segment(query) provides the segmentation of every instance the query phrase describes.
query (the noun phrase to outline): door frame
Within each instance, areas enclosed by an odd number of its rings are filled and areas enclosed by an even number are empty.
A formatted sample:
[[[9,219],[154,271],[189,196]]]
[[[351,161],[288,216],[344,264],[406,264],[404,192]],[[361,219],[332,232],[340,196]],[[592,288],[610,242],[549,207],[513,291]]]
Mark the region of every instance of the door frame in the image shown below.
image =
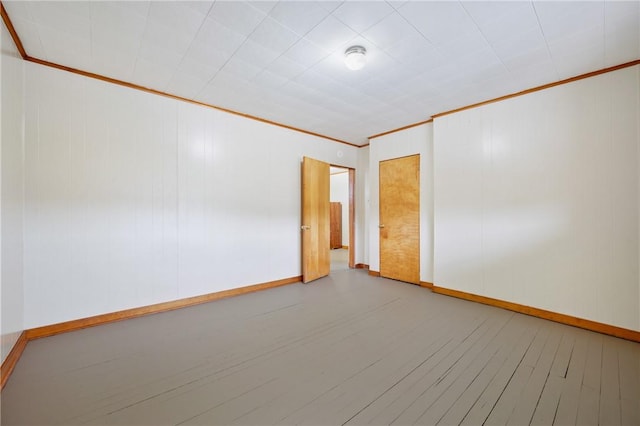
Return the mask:
[[[382,248],[383,244],[381,235],[383,226],[382,209],[382,199],[381,195],[383,183],[380,171],[383,163],[410,158],[411,157],[417,157],[418,161],[418,235],[418,262],[417,266],[418,270],[418,276],[416,281],[409,281],[401,280],[404,282],[420,285],[420,276],[422,268],[421,261],[421,241],[422,241],[420,229],[422,225],[420,220],[421,210],[422,188],[421,181],[422,167],[421,169],[422,153],[413,153],[415,154],[402,155],[398,157],[382,159],[378,161],[378,169],[379,173],[378,178],[378,233],[379,239],[378,243],[379,261],[378,270],[380,271],[375,275],[398,280],[400,278],[392,277],[388,277],[383,274],[382,262],[383,258],[382,253]]]
[[[355,207],[355,179],[356,169],[354,168],[330,163],[330,167],[334,167],[347,170],[349,179],[348,180],[348,193],[349,207],[348,224],[349,228],[348,255],[348,265],[350,269],[355,269],[355,216],[356,212]]]

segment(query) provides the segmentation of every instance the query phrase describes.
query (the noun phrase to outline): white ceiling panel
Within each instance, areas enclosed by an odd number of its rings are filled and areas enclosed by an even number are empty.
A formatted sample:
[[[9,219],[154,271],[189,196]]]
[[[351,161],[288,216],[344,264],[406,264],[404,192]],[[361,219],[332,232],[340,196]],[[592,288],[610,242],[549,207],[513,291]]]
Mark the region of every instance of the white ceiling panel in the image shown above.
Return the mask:
[[[506,7],[504,12],[495,16],[493,20],[489,21],[483,20],[482,23],[477,23],[479,29],[485,39],[492,45],[500,43],[513,38],[521,38],[520,35],[524,33],[530,33],[534,31],[543,36],[539,27],[538,18],[531,3],[519,2],[513,2],[513,4],[518,6],[516,9],[511,6]],[[468,9],[470,5],[465,6]]]
[[[328,14],[327,10],[321,7],[314,2],[290,1],[286,2],[280,2],[270,11],[270,16],[293,31],[299,36],[303,36],[320,23]]]
[[[146,25],[142,43],[145,45],[150,46],[157,45],[181,55],[184,55],[193,41],[195,36],[195,32],[183,32],[154,19],[148,19]]]
[[[211,7],[207,7],[207,12],[204,13],[191,7],[187,7],[178,3],[170,2],[157,1],[151,3],[148,14],[148,18],[159,22],[170,28],[175,27],[178,22],[180,31],[189,37],[197,32]]]
[[[91,12],[90,3],[83,2],[79,4],[72,2],[39,2],[37,3],[27,3],[28,9],[33,20],[41,25],[56,28],[80,37],[87,37],[90,33],[90,16]]]
[[[126,53],[119,49],[94,44],[93,48],[92,62],[90,67],[88,67],[87,71],[103,74],[119,80],[127,81],[131,80],[137,57]]]
[[[13,25],[23,29],[23,35],[21,38],[22,45],[30,46],[29,54],[37,58],[48,60],[47,52],[44,47],[41,41],[38,25],[29,19],[24,19],[29,17],[29,13],[25,11],[25,13],[19,15],[20,17],[13,19]]]
[[[297,42],[298,37],[295,33],[272,18],[266,17],[249,37],[253,41],[263,46],[276,52],[281,53],[285,51]]]
[[[147,60],[141,57],[139,57],[136,61],[132,78],[132,82],[141,86],[151,88],[157,88],[157,90],[163,90],[167,85],[173,76],[173,72],[167,69],[160,67],[155,63]]]
[[[260,73],[261,69],[260,67],[246,61],[235,55],[229,59],[222,69],[225,72],[233,75],[243,80],[247,81],[251,80]]]
[[[262,70],[259,74],[254,77],[253,82],[260,87],[264,87],[266,89],[276,89],[286,84],[289,80],[281,75],[274,73],[268,70]]]
[[[522,16],[523,14],[534,13],[530,2],[520,1],[462,1],[461,4],[466,11],[477,25],[482,29],[500,28],[507,20],[507,16]],[[517,23],[523,24],[527,21],[518,21]],[[535,15],[533,15],[534,22],[536,20]]]
[[[216,71],[224,66],[224,65],[232,55],[232,53],[219,50],[204,42],[198,41],[194,41],[183,59],[183,63],[188,60],[194,63],[199,63],[201,67],[213,69],[211,77],[213,77]]]
[[[633,27],[637,20],[638,16],[640,16],[640,2],[634,1],[629,1],[625,2],[605,2],[604,6],[605,12],[605,24],[609,27],[623,26],[626,28]]]
[[[409,1],[399,11],[401,15],[419,31],[423,34],[425,38],[435,45],[446,43],[448,41],[477,30],[477,27],[469,15],[459,2],[447,2],[443,1],[439,2],[436,1],[414,2]]]
[[[311,69],[309,69],[295,78],[296,83],[308,86],[313,86],[330,96],[334,96],[336,93],[344,90],[345,86],[333,79]]]
[[[279,56],[278,52],[265,47],[258,43],[248,39],[244,42],[234,54],[232,59],[240,59],[246,63],[250,64],[254,67],[258,68],[259,72],[261,70]]]
[[[343,2],[338,8],[333,11],[333,15],[356,32],[360,33],[366,30],[379,21],[395,11],[390,5],[383,1],[359,1],[357,2]]]
[[[164,89],[164,91],[186,98],[191,99],[197,96],[203,88],[207,85],[208,81],[204,79],[197,78],[188,73],[176,73],[172,78],[169,83]]]
[[[232,29],[217,21],[210,19],[205,19],[196,37],[195,42],[201,43],[208,48],[218,50],[226,53],[232,55],[242,44],[246,40],[246,36],[242,34],[234,28]]]
[[[161,43],[156,43],[150,40],[145,39],[140,46],[138,58],[147,60],[159,67],[165,68],[169,71],[175,70],[179,65],[182,59],[183,55],[167,48]]]
[[[624,63],[632,61],[639,57],[640,57],[640,34],[635,41],[633,37],[634,31],[613,31],[608,33],[607,33],[605,41],[606,45],[605,56],[605,62],[608,64]]]
[[[580,70],[587,68],[596,69],[602,68],[603,60],[595,57],[595,54],[599,53],[599,51],[593,51],[589,49],[584,49],[586,50],[577,51],[563,58],[557,62],[556,68],[561,79],[565,79],[570,78],[580,73]]]
[[[219,1],[214,3],[208,15],[213,20],[224,25],[245,36],[249,36],[261,22],[268,16],[258,8],[247,2],[239,1]],[[255,2],[257,5],[259,2]]]
[[[195,1],[184,1],[182,2],[185,6],[197,11],[202,14],[207,15],[215,2],[212,0],[197,0]]]
[[[441,112],[640,58],[640,2],[636,1],[384,1],[99,1],[7,1],[2,1],[29,56],[114,78],[362,145],[367,143],[367,136],[409,125]],[[358,72],[350,71],[343,66],[344,50],[355,43],[367,48],[367,65]]]
[[[535,9],[544,34],[548,42],[552,42],[560,38],[568,37],[566,35],[596,26],[601,26],[604,22],[604,2],[600,1],[577,1],[575,2],[539,2],[535,4]]]
[[[388,80],[376,76],[366,82],[360,86],[360,90],[365,94],[372,96],[376,96],[381,99],[389,100],[401,95],[401,91],[397,87],[397,83],[389,84]]]
[[[314,3],[316,3],[322,8],[329,13],[331,13],[334,11],[343,4],[342,0],[337,1],[331,0],[319,0]]]
[[[400,61],[392,57],[386,52],[380,49],[377,49],[374,45],[367,43],[360,43],[368,46],[367,62],[365,71],[369,76],[365,79],[358,79],[359,72],[354,72],[350,71],[349,75],[356,78],[360,86],[371,78],[373,78],[385,71],[393,67],[401,65]],[[342,59],[342,52],[339,51],[337,55],[341,61]],[[339,66],[342,67],[343,63]]]
[[[574,52],[587,49],[593,51],[595,56],[600,56],[600,59],[604,59],[604,26],[600,26],[592,27],[576,32],[564,37],[556,39],[548,43],[549,49],[552,55],[559,58],[563,56],[569,55]]]
[[[515,71],[512,72],[516,86],[514,91],[519,91],[523,87],[536,87],[545,84],[550,81],[556,81],[560,79],[558,73],[554,64],[553,64],[549,58],[546,62],[544,61],[533,63],[528,66],[524,66]]]
[[[447,60],[454,61],[459,60],[460,58],[472,55],[479,51],[484,51],[489,49],[489,45],[488,43],[479,31],[475,30],[446,41],[440,44],[438,48],[441,53]]]
[[[493,43],[490,45],[498,57],[505,61],[514,56],[520,56],[528,52],[534,51],[542,49],[547,50],[547,44],[539,28],[535,27],[527,31],[523,31],[517,34],[517,36],[510,36],[504,37]]]
[[[319,47],[307,39],[299,39],[296,44],[289,48],[284,54],[285,57],[306,68],[315,64],[329,55],[329,52]]]
[[[208,65],[203,61],[198,61],[194,59],[191,55],[186,55],[182,60],[179,66],[177,67],[176,72],[185,75],[201,80],[208,81],[216,74],[219,69]]]
[[[398,13],[392,13],[371,27],[362,34],[366,38],[382,49],[387,49],[405,40],[412,38],[419,38],[423,39],[422,35],[412,26]],[[405,43],[409,47],[412,43]]]
[[[306,67],[284,56],[280,56],[264,69],[282,76],[287,79],[291,79],[301,74],[305,71]]]
[[[405,67],[409,67],[411,74],[416,71],[411,68],[424,69],[428,69],[432,68],[445,60],[441,52],[432,44],[420,35],[414,35],[395,44],[391,48],[384,50],[387,54],[396,60]]]
[[[90,38],[77,37],[69,32],[55,28],[41,26],[39,29],[39,33],[42,44],[45,50],[49,53],[49,57],[54,58],[58,55],[68,55],[72,57],[75,55],[86,57],[91,56],[91,47]]]
[[[113,28],[105,24],[99,23],[94,23],[92,27],[92,35],[91,39],[92,47],[92,53],[98,56],[104,56],[101,50],[118,50],[123,54],[127,54],[135,57],[138,52],[142,38],[141,35],[137,35],[130,33],[128,33],[124,30],[120,31],[116,34],[113,34]]]
[[[308,33],[306,34],[306,38],[317,45],[321,46],[326,50],[332,52],[337,48],[355,37],[357,34],[347,26],[333,16],[327,16],[324,20]]]
[[[255,1],[250,3],[256,8],[260,10],[265,14],[269,14],[274,7],[278,4],[278,1],[272,0],[263,0],[259,1]]]
[[[98,30],[104,37],[105,41],[110,36],[117,40],[128,40],[129,44],[136,44],[144,33],[146,25],[146,17],[130,11],[122,7],[117,3],[95,2],[91,4],[91,17],[92,35],[94,38]],[[122,47],[127,46],[123,42]]]
[[[502,62],[509,71],[515,76],[527,68],[543,63],[553,66],[549,52],[546,46],[543,46],[537,49],[529,50],[518,52],[512,55],[502,57]]]
[[[109,1],[103,2],[112,4],[134,15],[138,15],[143,17],[147,17],[150,9],[151,1],[143,0],[137,0],[135,1]],[[185,2],[185,7],[189,7],[188,6]],[[89,3],[94,3],[92,2],[86,2]],[[101,2],[95,2],[98,3],[103,3]]]

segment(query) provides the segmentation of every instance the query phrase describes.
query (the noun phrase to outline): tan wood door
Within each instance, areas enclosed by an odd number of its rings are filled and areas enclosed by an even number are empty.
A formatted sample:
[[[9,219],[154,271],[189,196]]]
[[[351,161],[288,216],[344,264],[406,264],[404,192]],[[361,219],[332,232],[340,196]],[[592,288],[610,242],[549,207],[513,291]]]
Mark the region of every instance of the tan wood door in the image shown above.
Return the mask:
[[[330,274],[330,179],[329,164],[304,156],[302,166],[302,224],[301,228],[302,236],[302,275],[304,284]]]
[[[419,169],[420,155],[414,155],[391,160],[381,161],[379,165],[380,220],[379,224],[380,250],[380,276],[412,283],[419,284],[420,280],[420,224]]]
[[[342,206],[340,202],[330,202],[330,249],[341,249],[343,245],[342,242]]]

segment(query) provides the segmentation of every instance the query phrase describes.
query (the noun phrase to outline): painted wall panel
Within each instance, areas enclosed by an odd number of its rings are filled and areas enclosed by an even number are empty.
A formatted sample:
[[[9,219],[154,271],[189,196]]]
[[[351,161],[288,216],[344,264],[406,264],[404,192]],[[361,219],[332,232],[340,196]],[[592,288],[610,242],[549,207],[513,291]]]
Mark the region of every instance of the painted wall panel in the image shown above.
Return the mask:
[[[640,171],[638,161],[640,108],[638,99],[640,67],[636,66],[438,118],[434,122],[435,254],[435,283],[440,286],[510,301],[631,329],[640,330],[638,254],[638,181]]]
[[[23,214],[24,210],[23,147],[23,119],[24,115],[23,98],[24,69],[22,60],[3,22],[1,26],[0,89],[0,131],[1,135],[0,156],[0,260],[0,319],[1,361],[5,360],[24,328],[23,323]]]
[[[358,153],[356,173],[356,189],[355,198],[356,220],[356,227],[355,231],[356,245],[355,255],[356,263],[362,263],[369,266],[369,233],[370,191],[369,168],[369,155],[370,147],[366,146],[358,149]]]
[[[305,155],[345,167],[357,167],[357,148],[211,109],[157,96],[33,64],[26,64],[26,142],[25,283],[25,324],[27,328],[300,275],[300,160]]]
[[[379,271],[379,162],[385,160],[417,154],[421,155],[420,162],[420,281],[433,282],[433,186],[432,182],[433,170],[432,156],[433,148],[433,127],[431,123],[422,125],[376,138],[370,140],[369,161],[369,209],[368,213],[369,245],[369,262],[371,270]]]

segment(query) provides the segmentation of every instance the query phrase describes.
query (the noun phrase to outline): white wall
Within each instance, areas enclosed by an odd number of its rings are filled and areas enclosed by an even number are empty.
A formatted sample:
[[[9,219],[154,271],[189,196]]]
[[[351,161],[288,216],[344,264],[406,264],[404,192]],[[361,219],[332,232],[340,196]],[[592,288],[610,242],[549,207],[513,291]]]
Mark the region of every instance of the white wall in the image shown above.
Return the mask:
[[[379,162],[387,160],[416,154],[420,154],[420,281],[433,282],[433,185],[432,181],[433,171],[432,161],[433,145],[433,129],[432,122],[415,127],[376,138],[370,140],[369,163],[369,195],[370,199],[368,216],[369,236],[369,264],[371,270],[379,271]]]
[[[639,234],[639,169],[638,156],[640,145],[640,67],[636,66],[438,118],[434,122],[435,195],[435,285],[518,303],[640,331]]]
[[[357,167],[357,148],[233,115],[28,63],[26,67],[25,324],[27,328],[300,275],[300,160],[305,155],[345,167]]]
[[[344,172],[330,175],[330,202],[340,202],[342,206],[342,244],[345,246],[349,245],[349,174],[347,169]]]
[[[356,263],[361,263],[365,265],[369,265],[369,223],[370,201],[369,161],[369,145],[358,149],[358,153],[356,173],[355,213],[356,217],[356,227],[355,232],[356,246],[355,255]]]
[[[24,73],[23,62],[3,21],[1,28],[1,58],[0,62],[1,82],[0,132],[1,136],[0,155],[0,180],[1,184],[0,209],[0,238],[1,242],[0,289],[1,318],[0,322],[1,338],[1,360],[5,360],[23,330],[23,210],[24,206],[23,153],[23,87]]]

